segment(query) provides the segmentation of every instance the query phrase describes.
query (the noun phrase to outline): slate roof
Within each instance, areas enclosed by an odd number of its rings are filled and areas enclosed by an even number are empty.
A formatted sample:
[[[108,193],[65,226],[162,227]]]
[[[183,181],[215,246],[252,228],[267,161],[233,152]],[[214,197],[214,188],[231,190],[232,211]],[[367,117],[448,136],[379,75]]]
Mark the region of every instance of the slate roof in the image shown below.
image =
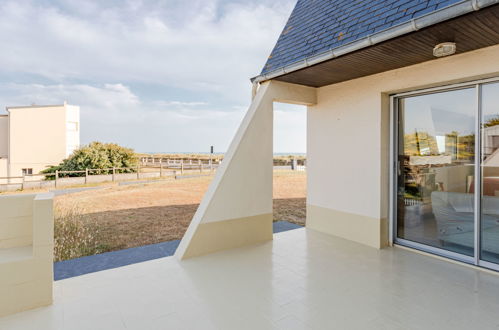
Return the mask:
[[[387,29],[395,25],[404,23],[418,17],[456,3],[462,0],[298,0],[298,1],[261,73],[264,74],[276,70],[314,55],[319,54]]]

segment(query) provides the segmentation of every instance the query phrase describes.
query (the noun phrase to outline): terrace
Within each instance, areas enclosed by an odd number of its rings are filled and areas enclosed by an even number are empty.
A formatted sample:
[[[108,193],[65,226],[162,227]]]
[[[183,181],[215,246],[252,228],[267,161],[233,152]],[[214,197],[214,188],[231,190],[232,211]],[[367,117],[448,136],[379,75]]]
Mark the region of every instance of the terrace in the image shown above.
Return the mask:
[[[499,225],[496,203],[481,203],[482,199],[496,201],[498,196],[483,196],[463,188],[473,182],[474,192],[482,191],[480,119],[472,121],[475,155],[471,156],[475,170],[465,175],[447,172],[444,179],[417,188],[428,194],[458,194],[460,203],[451,201],[443,207],[430,198],[414,195],[421,203],[405,205],[405,173],[398,160],[409,155],[398,148],[403,120],[411,121],[398,112],[403,98],[435,94],[445,100],[444,109],[460,109],[459,99],[443,93],[466,90],[474,106],[464,106],[474,119],[483,109],[497,116],[499,109],[482,106],[482,98],[493,94],[485,88],[497,88],[499,34],[485,25],[497,26],[499,11],[498,1],[443,1],[423,9],[412,0],[406,3],[413,11],[397,6],[390,15],[406,15],[403,22],[393,20],[389,28],[367,36],[360,33],[344,45],[328,44],[333,50],[267,71],[256,77],[252,103],[219,168],[173,257],[168,257],[54,282],[53,305],[0,318],[0,329],[325,329],[499,329],[499,282],[497,261],[486,260],[489,247],[497,248],[496,236],[489,240],[488,231],[496,231]],[[272,145],[273,102],[307,105],[307,227],[273,235]],[[402,224],[411,229],[429,223],[420,232],[442,245],[403,236]],[[316,1],[300,1],[295,19],[306,23]],[[443,58],[433,59],[433,51],[441,49],[441,42],[459,47]],[[419,152],[418,157],[450,156],[451,152],[442,148],[430,154]],[[410,212],[404,213],[404,206],[419,206],[415,222]],[[441,106],[429,103],[416,109],[416,113]],[[454,130],[450,128],[437,134],[448,140]],[[467,247],[469,252],[451,251],[455,245]],[[285,42],[294,34],[286,29],[281,39]],[[463,232],[474,240],[451,237]],[[450,226],[436,230],[439,221]],[[460,180],[458,185],[451,185],[450,179]],[[337,21],[324,14],[331,24]],[[354,2],[340,1],[345,7]],[[471,135],[466,129],[461,136]],[[273,63],[279,56],[271,56]]]
[[[274,235],[274,241],[221,252],[180,262],[170,257],[54,282],[54,305],[0,318],[0,329],[46,330],[53,329],[322,329],[326,327],[341,329],[494,329],[499,327],[497,316],[499,288],[499,278],[487,272],[440,260],[398,247],[378,250],[356,243],[303,228]]]

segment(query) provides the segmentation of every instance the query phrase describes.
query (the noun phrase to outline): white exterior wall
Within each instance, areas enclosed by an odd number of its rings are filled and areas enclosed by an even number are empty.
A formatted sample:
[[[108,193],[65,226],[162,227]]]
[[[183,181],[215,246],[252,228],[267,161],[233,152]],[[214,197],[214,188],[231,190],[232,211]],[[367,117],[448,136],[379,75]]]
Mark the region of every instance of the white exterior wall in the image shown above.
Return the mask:
[[[72,154],[73,151],[80,147],[80,111],[79,107],[70,105],[66,105],[66,157]]]
[[[389,95],[394,93],[484,78],[499,75],[499,45],[435,60],[412,66],[319,88],[317,92],[318,104],[308,108],[307,129],[307,156],[308,176],[307,227],[377,247],[385,246],[388,240],[389,168]]]

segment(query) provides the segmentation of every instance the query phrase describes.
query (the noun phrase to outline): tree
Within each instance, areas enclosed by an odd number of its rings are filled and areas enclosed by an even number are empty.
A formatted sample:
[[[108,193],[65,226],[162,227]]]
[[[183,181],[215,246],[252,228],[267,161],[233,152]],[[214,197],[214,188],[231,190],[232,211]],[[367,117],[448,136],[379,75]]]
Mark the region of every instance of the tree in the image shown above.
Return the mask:
[[[483,125],[486,129],[486,127],[490,127],[499,125],[499,116],[495,116],[487,120]]]
[[[110,174],[112,168],[117,168],[116,172],[121,173],[134,172],[138,161],[135,153],[133,149],[123,147],[113,143],[93,142],[76,150],[67,158],[63,160],[59,165],[49,167],[41,173],[54,173],[57,171],[84,171],[87,169],[95,170],[100,174]],[[61,176],[84,176],[86,173],[62,173]],[[54,179],[54,175],[48,175],[45,179]]]

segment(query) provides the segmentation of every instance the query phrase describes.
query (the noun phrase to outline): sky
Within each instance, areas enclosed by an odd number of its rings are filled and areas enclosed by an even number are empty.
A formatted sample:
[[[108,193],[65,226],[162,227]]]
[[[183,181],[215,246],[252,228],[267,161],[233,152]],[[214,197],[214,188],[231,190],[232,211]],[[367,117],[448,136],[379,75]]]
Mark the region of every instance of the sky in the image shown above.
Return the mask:
[[[35,1],[1,0],[0,5],[0,38],[4,46],[0,52],[0,108],[36,104],[61,104],[65,101],[81,107],[81,142],[85,144],[94,141],[113,142],[130,147],[140,152],[163,152],[208,151],[211,144],[218,153],[226,150],[251,101],[251,85],[249,78],[258,75],[273,47],[294,5],[295,0],[136,0],[132,1],[72,0],[41,0]],[[275,152],[304,152],[306,112],[302,107],[276,105],[275,110]]]

